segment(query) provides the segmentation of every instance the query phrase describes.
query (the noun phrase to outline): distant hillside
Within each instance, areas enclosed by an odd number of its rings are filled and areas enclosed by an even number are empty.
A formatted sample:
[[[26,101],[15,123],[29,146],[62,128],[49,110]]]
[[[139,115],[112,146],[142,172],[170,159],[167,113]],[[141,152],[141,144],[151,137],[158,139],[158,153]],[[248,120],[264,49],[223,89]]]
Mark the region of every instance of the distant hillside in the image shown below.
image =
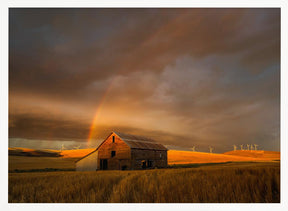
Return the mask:
[[[231,155],[247,157],[251,157],[260,159],[265,160],[280,160],[280,152],[270,151],[256,150],[258,151],[239,150],[235,150],[237,151],[231,151],[223,153],[226,155]]]
[[[45,150],[47,149],[40,150],[24,148],[20,148],[16,147],[18,148],[9,148],[9,155],[16,156],[21,156],[40,157],[54,157],[73,158],[80,158],[86,155],[95,150],[95,148],[89,149],[85,149],[69,150],[65,150],[61,151],[57,150]]]
[[[9,151],[9,155],[18,156],[23,156],[40,157],[61,157],[61,155],[59,151],[53,150],[48,150],[42,149],[44,150],[39,150],[24,148],[8,148]]]
[[[64,158],[79,158],[83,157],[91,152],[95,150],[95,148],[88,148],[90,149],[85,149],[69,150],[63,150],[61,153],[61,154],[63,157]]]
[[[222,154],[211,153],[197,152],[188,151],[172,150],[168,150],[168,165],[179,164],[202,163],[213,163],[230,162],[257,161],[261,162],[262,161],[271,161],[280,160],[280,152],[266,151],[250,151],[242,150],[232,151],[226,152]],[[59,151],[57,150],[38,150],[23,148],[9,148],[9,155],[16,156],[42,157],[57,157],[73,159],[84,157],[86,155],[95,150],[95,148],[86,149],[68,150]]]
[[[223,154],[207,153],[199,152],[183,151],[173,150],[169,150],[168,153],[168,164],[179,164],[200,163],[216,163],[234,161],[234,162],[249,161],[267,161],[280,160],[280,153],[274,152],[264,151],[262,157],[261,155],[256,153],[255,155],[247,153],[241,153],[243,152],[236,153],[236,151],[229,152]]]

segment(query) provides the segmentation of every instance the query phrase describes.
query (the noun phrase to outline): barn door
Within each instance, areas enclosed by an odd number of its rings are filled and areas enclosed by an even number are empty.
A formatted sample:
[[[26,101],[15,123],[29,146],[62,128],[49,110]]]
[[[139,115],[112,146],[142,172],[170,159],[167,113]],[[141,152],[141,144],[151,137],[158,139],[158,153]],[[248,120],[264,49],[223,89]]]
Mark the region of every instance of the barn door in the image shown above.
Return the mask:
[[[147,164],[146,160],[142,160],[141,163],[142,169],[146,169],[147,165]]]
[[[100,169],[103,170],[107,170],[108,164],[108,163],[107,159],[100,159]]]

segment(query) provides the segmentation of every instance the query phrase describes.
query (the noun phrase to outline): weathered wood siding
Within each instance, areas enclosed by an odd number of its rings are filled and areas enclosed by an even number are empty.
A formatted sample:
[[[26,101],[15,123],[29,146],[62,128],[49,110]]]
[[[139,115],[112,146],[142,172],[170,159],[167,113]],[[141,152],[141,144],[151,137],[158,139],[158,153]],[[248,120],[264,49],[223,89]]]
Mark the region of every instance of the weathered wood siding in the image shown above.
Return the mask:
[[[116,135],[116,134],[112,133],[102,144],[98,149],[98,166],[100,170],[100,160],[103,159],[107,159],[108,164],[107,165],[107,170],[112,170],[131,169],[131,151],[129,146]],[[110,156],[112,151],[115,151],[115,155],[114,157]],[[115,137],[115,141],[113,144],[113,135]]]
[[[95,171],[97,170],[98,156],[98,151],[96,151],[86,157],[82,159],[76,163],[76,171]]]
[[[146,161],[147,165],[146,167],[148,168],[163,168],[167,167],[167,151],[154,150],[132,149],[131,152],[131,156],[132,168],[130,169],[143,169],[142,164],[143,161]],[[148,166],[148,161],[150,161],[152,165],[151,167]]]

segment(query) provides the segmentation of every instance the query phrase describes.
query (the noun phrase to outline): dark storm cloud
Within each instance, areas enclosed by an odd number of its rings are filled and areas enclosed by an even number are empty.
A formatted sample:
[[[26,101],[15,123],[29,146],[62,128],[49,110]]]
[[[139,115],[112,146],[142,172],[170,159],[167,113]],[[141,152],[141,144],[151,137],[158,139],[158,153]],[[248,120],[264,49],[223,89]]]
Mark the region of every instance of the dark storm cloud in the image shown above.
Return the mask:
[[[54,140],[52,139],[59,140],[61,139],[66,140],[73,140],[78,139],[86,142],[87,133],[88,135],[89,126],[82,123],[67,120],[63,120],[52,118],[28,114],[9,115],[9,137],[13,138],[18,137],[26,138],[39,139]]]
[[[150,10],[140,9],[136,10],[90,9],[77,10],[53,9],[10,9],[10,89],[18,88],[51,93],[65,97],[80,95],[82,90],[89,84],[115,74],[123,74],[133,71],[153,71],[160,72],[168,64],[172,62],[179,56],[187,54],[196,57],[214,54],[224,54],[252,50],[243,60],[247,63],[251,63],[257,67],[258,63],[263,63],[263,59],[267,62],[275,57],[279,59],[279,35],[279,10],[273,10],[257,9],[253,10],[239,9],[175,9]],[[277,43],[271,47],[271,42]],[[260,20],[256,16],[263,16]]]
[[[159,124],[165,124],[172,117],[176,117],[182,133],[190,133],[190,139],[175,139],[175,143],[182,146],[188,143],[192,145],[203,141],[207,144],[219,145],[222,150],[224,146],[232,146],[231,143],[239,144],[249,142],[261,144],[267,139],[272,139],[272,134],[279,130],[280,108],[280,74],[278,65],[272,65],[265,68],[261,73],[255,74],[255,73],[239,69],[241,58],[236,59],[230,56],[216,56],[204,59],[193,59],[189,56],[178,59],[176,63],[167,67],[159,77],[147,74],[141,77],[141,81],[138,85],[133,83],[138,75],[134,73],[125,77],[122,77],[117,81],[119,85],[112,90],[108,99],[108,104],[120,103],[120,105],[129,103],[129,109],[133,108],[140,110],[136,115],[141,117],[141,112],[144,112],[147,117],[151,112]],[[146,96],[142,93],[151,93],[150,89],[154,90],[153,95],[147,95],[144,100],[138,96],[134,96],[132,92],[139,93],[141,97]],[[127,84],[132,84],[133,90],[127,90]],[[273,149],[277,149],[280,145],[274,143]],[[179,133],[174,126],[173,131]],[[158,111],[160,115],[152,113]]]
[[[118,129],[124,132],[136,133],[142,135],[153,134],[160,140],[165,139],[164,143],[190,147],[199,143],[219,145],[220,151],[234,143],[253,142],[275,150],[279,149],[279,144],[271,134],[278,134],[280,117],[280,9],[9,9],[9,88],[10,114],[9,121],[13,122],[10,135],[16,137],[82,139],[87,137],[92,118],[98,105],[102,105],[102,111],[109,120],[118,120],[117,124],[112,121],[109,126],[99,121],[98,130],[102,137],[110,130]],[[59,118],[48,118],[47,113],[48,108],[53,115],[57,109]],[[49,107],[47,101],[53,102]],[[83,123],[84,115],[87,121]],[[38,112],[35,117],[34,109]]]
[[[47,117],[25,114],[27,115],[21,114],[23,115],[9,115],[9,139],[17,139],[18,137],[29,140],[38,140],[40,145],[41,140],[44,141],[46,140],[53,141],[62,141],[61,143],[69,142],[74,141],[87,143],[88,139],[87,135],[89,131],[89,125],[69,120],[60,120],[56,118]],[[112,131],[119,131],[127,133],[137,134],[146,136],[154,139],[163,144],[168,145],[175,146],[175,143],[181,146],[187,147],[191,146],[186,142],[193,139],[192,137],[178,136],[171,133],[163,132],[155,130],[149,130],[149,131],[138,128],[132,127],[128,127],[116,125],[99,125],[95,134],[95,138],[96,142],[91,145],[95,147],[100,142],[97,140],[102,140],[106,138]],[[49,147],[54,149],[53,142],[51,142]],[[198,146],[204,146],[199,142],[197,142]],[[194,146],[196,143],[194,140]]]

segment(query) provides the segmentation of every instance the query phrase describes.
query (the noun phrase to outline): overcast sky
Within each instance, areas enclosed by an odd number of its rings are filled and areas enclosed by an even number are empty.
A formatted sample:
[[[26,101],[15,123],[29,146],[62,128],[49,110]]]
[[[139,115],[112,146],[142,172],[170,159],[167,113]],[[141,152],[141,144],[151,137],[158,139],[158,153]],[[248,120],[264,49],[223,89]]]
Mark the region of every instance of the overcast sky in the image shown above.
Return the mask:
[[[280,9],[9,9],[9,145],[36,148],[57,148],[63,143],[70,147],[76,146],[87,147],[95,146],[113,130],[152,137],[165,145],[189,148],[196,145],[199,151],[208,151],[208,146],[214,146],[216,153],[232,150],[234,144],[259,144],[261,149],[280,151]],[[93,132],[89,130],[94,121]]]

